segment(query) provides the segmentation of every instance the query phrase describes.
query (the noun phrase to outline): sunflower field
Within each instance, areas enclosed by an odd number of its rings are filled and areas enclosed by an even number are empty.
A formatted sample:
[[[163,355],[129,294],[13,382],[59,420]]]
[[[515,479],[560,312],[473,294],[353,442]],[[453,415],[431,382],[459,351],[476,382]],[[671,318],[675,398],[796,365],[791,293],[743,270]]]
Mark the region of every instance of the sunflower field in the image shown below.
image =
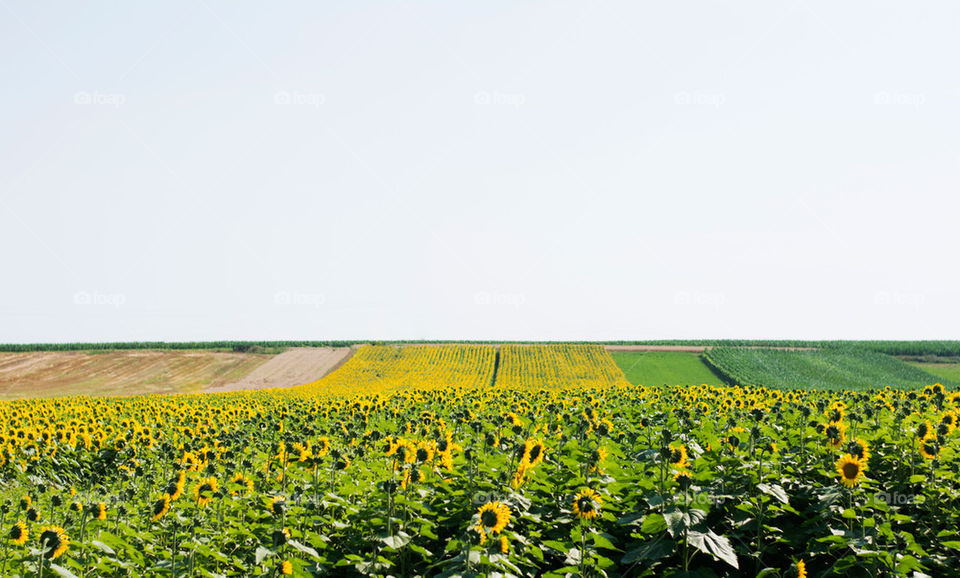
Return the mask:
[[[960,486],[956,426],[959,395],[937,384],[914,390],[816,391],[705,385],[650,387],[630,385],[599,345],[502,346],[438,345],[417,347],[367,346],[328,377],[298,388],[200,395],[31,399],[0,403],[0,575],[5,576],[769,576],[948,576],[960,565]]]

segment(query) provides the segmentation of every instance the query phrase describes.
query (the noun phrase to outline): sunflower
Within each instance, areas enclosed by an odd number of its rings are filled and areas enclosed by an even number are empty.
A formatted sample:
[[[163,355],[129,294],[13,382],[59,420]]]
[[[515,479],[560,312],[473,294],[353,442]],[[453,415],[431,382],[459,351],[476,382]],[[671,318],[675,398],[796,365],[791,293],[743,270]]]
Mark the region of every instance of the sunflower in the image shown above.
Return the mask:
[[[318,457],[322,457],[326,456],[330,449],[330,443],[329,439],[325,435],[317,440],[315,455]]]
[[[154,503],[152,510],[152,521],[157,521],[168,512],[170,504],[172,498],[169,494],[165,493]]]
[[[674,468],[681,469],[685,468],[688,464],[688,456],[686,447],[681,444],[674,446],[672,443],[669,447],[670,451],[670,455],[669,459],[671,464]]]
[[[686,490],[692,483],[693,479],[691,473],[687,470],[680,470],[676,472],[673,478],[676,483],[682,488],[680,489]]]
[[[509,552],[509,540],[506,535],[500,535],[500,549],[501,553],[506,554]]]
[[[28,529],[26,524],[21,521],[17,521],[12,527],[9,533],[9,537],[12,542],[17,545],[22,545],[28,540]]]
[[[67,551],[69,544],[69,538],[62,527],[53,525],[42,527],[38,541],[42,549],[49,552],[51,560],[57,558]]]
[[[176,500],[182,495],[186,482],[186,474],[184,471],[180,471],[175,477],[170,480],[166,489],[166,493],[170,494],[172,502]]]
[[[104,502],[100,502],[98,503],[93,503],[88,505],[86,510],[88,514],[92,516],[94,519],[102,521],[106,519],[106,507]]]
[[[269,499],[267,504],[267,508],[276,516],[280,516],[283,514],[286,500],[285,496],[276,496]]]
[[[594,518],[598,515],[602,502],[602,497],[593,490],[589,488],[583,488],[574,496],[573,503],[573,511],[576,516],[584,520],[590,520]]]
[[[829,442],[833,448],[838,449],[844,441],[845,439],[846,426],[842,423],[831,423],[825,430],[825,434]]]
[[[511,512],[508,506],[500,502],[495,501],[483,505],[478,509],[479,521],[475,529],[482,535],[498,533],[504,529],[510,521],[511,517]]]
[[[544,454],[545,446],[541,440],[530,439],[525,442],[523,453],[522,462],[526,464],[531,469],[542,462],[544,458]]]
[[[609,456],[609,452],[603,447],[599,447],[590,454],[590,471],[597,473],[601,472],[602,462]]]
[[[932,437],[933,437],[934,433],[931,425],[929,421],[923,421],[918,427],[916,433],[916,437],[919,442],[923,442]]]
[[[278,547],[283,545],[290,541],[291,537],[291,532],[287,528],[283,528],[280,530],[275,530],[271,535],[273,547]]]
[[[847,488],[852,488],[858,484],[864,469],[862,462],[850,454],[846,454],[836,461],[836,469],[841,479],[841,481]]]
[[[199,506],[204,506],[212,500],[214,493],[218,490],[219,486],[215,477],[209,477],[207,478],[198,480],[197,484],[193,487],[193,494],[195,503]]]
[[[866,463],[870,455],[868,442],[857,438],[852,438],[847,448],[849,453],[863,463],[864,467],[866,467]]]
[[[292,575],[293,571],[292,563],[288,560],[284,560],[282,564],[279,572],[283,575]]]
[[[254,492],[254,481],[244,476],[242,473],[238,472],[230,479],[230,483],[240,487],[231,491],[231,496],[241,496]]]
[[[797,578],[806,578],[807,575],[806,571],[805,562],[801,560],[796,563]]]
[[[919,450],[922,456],[927,459],[937,459],[940,450],[938,445],[933,439],[930,439],[919,442]]]
[[[956,413],[952,411],[948,411],[941,419],[941,423],[947,426],[948,432],[952,432],[956,428],[957,422],[957,417]]]

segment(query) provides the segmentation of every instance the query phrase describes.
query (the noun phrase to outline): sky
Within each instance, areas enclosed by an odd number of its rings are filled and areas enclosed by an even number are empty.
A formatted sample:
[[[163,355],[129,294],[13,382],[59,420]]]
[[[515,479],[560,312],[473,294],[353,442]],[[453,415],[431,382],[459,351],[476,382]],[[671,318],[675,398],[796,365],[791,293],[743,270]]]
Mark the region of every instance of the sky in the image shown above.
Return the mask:
[[[155,3],[0,1],[0,342],[276,339],[431,339],[580,340],[701,338],[960,339],[960,268],[956,264],[960,199],[960,34],[960,4],[953,2],[702,1],[698,2],[251,2],[198,0]]]

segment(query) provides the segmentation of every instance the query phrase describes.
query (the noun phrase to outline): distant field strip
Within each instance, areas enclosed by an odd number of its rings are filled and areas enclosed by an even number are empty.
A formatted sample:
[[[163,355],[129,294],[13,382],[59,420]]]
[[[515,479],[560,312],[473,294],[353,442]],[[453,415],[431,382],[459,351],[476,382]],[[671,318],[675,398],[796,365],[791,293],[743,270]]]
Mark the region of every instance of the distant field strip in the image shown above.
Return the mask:
[[[846,389],[857,390],[887,387],[918,388],[938,382],[947,385],[956,385],[951,381],[937,376],[890,356],[866,350],[841,348],[810,351],[788,351],[784,350],[717,347],[704,354],[705,359],[732,382],[744,385],[759,385],[769,387],[815,389]]]
[[[412,346],[361,346],[342,367],[323,378],[308,384],[291,389],[291,394],[316,393],[339,395],[360,395],[391,392],[414,387],[421,388],[471,387],[488,386],[492,383],[495,369],[496,349],[488,345],[448,345],[444,346],[416,345]]]
[[[651,386],[662,385],[721,385],[725,382],[705,364],[698,353],[667,351],[613,351],[609,354],[622,370],[630,384],[639,384]]]
[[[495,386],[502,388],[552,388],[573,385],[582,385],[590,387],[617,385],[628,385],[626,378],[609,353],[600,345],[503,345],[500,349],[499,365]]]
[[[14,399],[22,397],[43,397],[73,395],[127,395],[157,393],[190,393],[241,379],[269,360],[273,355],[224,352],[177,350],[173,351],[127,350],[98,352],[52,352],[0,353],[0,399]]]

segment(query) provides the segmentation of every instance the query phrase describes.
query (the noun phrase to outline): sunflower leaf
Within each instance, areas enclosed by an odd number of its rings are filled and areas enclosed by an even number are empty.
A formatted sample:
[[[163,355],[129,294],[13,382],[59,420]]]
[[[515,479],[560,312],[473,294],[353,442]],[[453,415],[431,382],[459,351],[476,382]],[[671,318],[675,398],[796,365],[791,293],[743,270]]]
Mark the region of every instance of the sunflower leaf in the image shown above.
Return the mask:
[[[789,498],[784,489],[779,484],[771,484],[761,483],[756,485],[760,491],[775,498],[783,504],[789,504]]]
[[[270,550],[261,546],[256,549],[255,556],[255,564],[259,565],[264,559],[275,554],[276,553],[271,550]]]
[[[702,552],[709,554],[724,561],[733,567],[739,570],[738,559],[728,539],[724,536],[718,535],[710,531],[705,533],[693,531],[689,531],[687,535],[688,543]]]
[[[52,571],[63,578],[78,578],[76,575],[66,568],[57,564],[51,563],[50,567]]]

